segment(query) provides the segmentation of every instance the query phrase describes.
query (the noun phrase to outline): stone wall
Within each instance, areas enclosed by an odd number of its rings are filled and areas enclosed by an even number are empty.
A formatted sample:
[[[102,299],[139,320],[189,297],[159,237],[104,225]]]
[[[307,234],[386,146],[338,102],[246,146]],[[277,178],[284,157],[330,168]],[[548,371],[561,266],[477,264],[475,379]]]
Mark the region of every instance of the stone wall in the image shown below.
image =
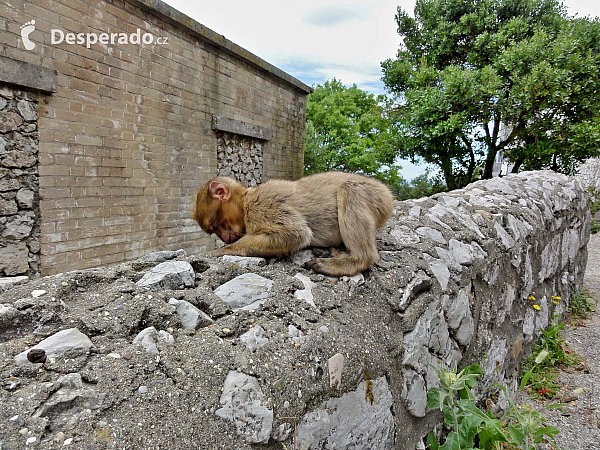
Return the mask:
[[[396,203],[393,216],[377,234],[381,260],[358,277],[333,279],[307,271],[301,264],[324,250],[302,250],[287,260],[230,257],[216,258],[186,257],[184,252],[159,252],[130,263],[42,278],[0,294],[0,361],[0,410],[11,412],[0,416],[0,441],[12,449],[35,443],[42,448],[70,444],[77,448],[125,447],[130,448],[202,448],[269,449],[294,448],[293,439],[297,436],[297,448],[422,449],[422,438],[441,421],[441,415],[426,406],[427,391],[440,383],[432,366],[461,368],[478,361],[484,371],[475,389],[478,400],[499,411],[508,405],[496,382],[515,392],[520,363],[527,356],[543,328],[564,317],[570,298],[581,286],[587,256],[590,222],[587,195],[577,180],[550,172],[531,172],[473,183],[464,189],[417,200]]]
[[[39,273],[40,250],[39,176],[38,171],[38,97],[36,93],[15,89],[9,86],[0,84],[0,274],[5,276],[26,275],[31,276]]]
[[[251,137],[246,137],[236,134],[224,132],[217,132],[217,149],[218,161],[217,174],[230,177],[235,179],[247,186],[252,187],[262,183],[263,165],[263,160],[262,141]]]
[[[4,58],[54,70],[58,73],[55,93],[41,98],[39,109],[39,155],[42,273],[48,274],[109,264],[134,259],[152,250],[171,250],[182,248],[192,254],[204,253],[213,243],[190,218],[192,199],[198,188],[218,173],[217,136],[224,124],[243,138],[262,139],[262,181],[273,177],[296,178],[302,176],[306,96],[311,88],[158,0],[65,0],[58,3],[45,0],[29,0],[0,4],[0,16],[6,19],[0,31],[0,81]],[[151,43],[94,43],[89,46],[69,43],[51,44],[52,29],[68,33],[150,33],[156,39]],[[29,39],[36,47],[27,51],[21,37],[22,26],[35,20]],[[216,128],[212,117],[220,118]]]
[[[595,190],[597,196],[600,192],[600,158],[589,158],[585,163],[581,165],[578,171],[577,177],[581,182],[584,187]]]

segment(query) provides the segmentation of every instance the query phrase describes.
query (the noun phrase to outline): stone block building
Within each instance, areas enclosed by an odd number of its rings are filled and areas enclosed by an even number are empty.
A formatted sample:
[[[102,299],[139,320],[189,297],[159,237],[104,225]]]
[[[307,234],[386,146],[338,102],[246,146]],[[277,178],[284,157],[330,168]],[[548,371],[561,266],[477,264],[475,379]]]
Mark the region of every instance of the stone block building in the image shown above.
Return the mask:
[[[0,276],[50,274],[131,260],[151,251],[185,249],[189,254],[204,253],[212,242],[190,218],[191,201],[198,188],[216,174],[228,174],[251,186],[273,177],[296,178],[302,176],[306,98],[310,87],[158,0],[20,0],[0,4]]]

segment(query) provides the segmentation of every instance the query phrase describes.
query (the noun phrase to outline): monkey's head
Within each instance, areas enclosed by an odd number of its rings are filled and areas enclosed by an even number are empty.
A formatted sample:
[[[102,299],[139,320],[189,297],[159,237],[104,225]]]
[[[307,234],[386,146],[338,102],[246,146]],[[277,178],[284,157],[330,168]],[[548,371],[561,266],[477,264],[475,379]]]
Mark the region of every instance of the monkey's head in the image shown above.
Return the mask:
[[[203,230],[210,234],[214,233],[226,244],[230,244],[241,238],[245,233],[245,224],[243,208],[243,195],[247,188],[229,177],[218,177],[208,182],[197,194],[192,218],[197,221]]]

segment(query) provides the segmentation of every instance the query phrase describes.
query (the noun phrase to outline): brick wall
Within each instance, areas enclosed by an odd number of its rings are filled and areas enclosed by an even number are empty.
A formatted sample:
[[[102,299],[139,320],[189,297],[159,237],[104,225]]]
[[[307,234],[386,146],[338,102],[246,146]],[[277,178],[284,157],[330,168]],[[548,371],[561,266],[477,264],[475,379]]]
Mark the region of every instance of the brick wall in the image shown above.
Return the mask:
[[[47,274],[114,263],[135,258],[150,251],[184,248],[188,253],[205,253],[209,239],[189,217],[193,194],[217,171],[217,131],[212,128],[212,116],[224,117],[236,123],[268,131],[270,138],[263,143],[263,180],[275,177],[297,178],[302,175],[305,110],[308,87],[167,6],[159,1],[34,0],[0,3],[0,55],[57,70],[57,93],[39,96],[39,157],[42,272]],[[51,44],[51,29],[59,29],[66,33],[134,33],[137,29],[166,39],[168,44],[92,44],[88,50],[85,45]],[[20,36],[21,26],[33,19],[36,23],[29,39],[37,45],[32,51],[26,50]]]

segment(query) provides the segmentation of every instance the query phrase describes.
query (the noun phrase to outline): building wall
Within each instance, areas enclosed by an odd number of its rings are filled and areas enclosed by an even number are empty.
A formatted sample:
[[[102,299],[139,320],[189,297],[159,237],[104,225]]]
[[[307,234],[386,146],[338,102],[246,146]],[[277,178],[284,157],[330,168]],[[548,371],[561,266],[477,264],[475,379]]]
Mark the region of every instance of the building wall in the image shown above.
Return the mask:
[[[212,116],[223,118],[238,125],[237,130],[258,130],[263,154],[263,181],[274,177],[297,178],[302,175],[306,95],[311,89],[159,1],[51,0],[4,2],[0,8],[0,55],[55,70],[57,74],[57,88],[55,94],[39,96],[39,170],[41,222],[41,265],[43,275],[130,260],[153,250],[171,250],[183,248],[189,253],[204,253],[210,245],[209,239],[190,218],[190,207],[194,193],[217,172],[217,133]],[[90,45],[51,44],[51,29],[59,29],[66,33],[149,33],[167,40],[167,44],[94,44]],[[25,50],[20,27],[33,19],[36,23],[29,39],[37,45],[32,51]]]

